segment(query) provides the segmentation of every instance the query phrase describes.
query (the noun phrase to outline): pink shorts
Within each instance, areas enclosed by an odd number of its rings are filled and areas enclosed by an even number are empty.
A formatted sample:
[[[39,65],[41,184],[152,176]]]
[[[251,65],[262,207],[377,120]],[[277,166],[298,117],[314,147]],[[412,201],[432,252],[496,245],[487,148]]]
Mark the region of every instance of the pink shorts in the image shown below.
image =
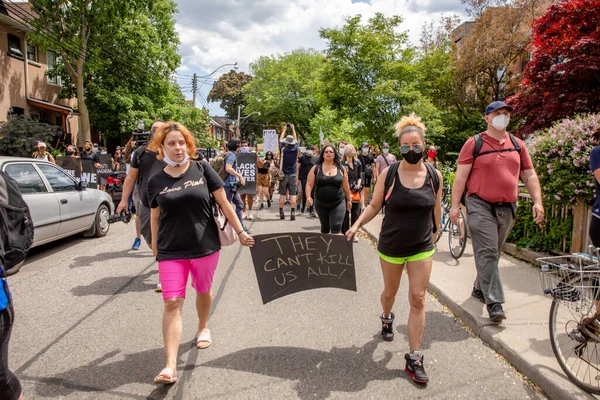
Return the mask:
[[[166,260],[158,262],[159,277],[162,288],[162,293],[163,299],[178,298],[185,298],[188,278],[191,272],[192,280],[192,286],[198,293],[202,294],[207,292],[211,289],[215,272],[218,262],[220,252],[217,251],[211,255],[195,259]]]

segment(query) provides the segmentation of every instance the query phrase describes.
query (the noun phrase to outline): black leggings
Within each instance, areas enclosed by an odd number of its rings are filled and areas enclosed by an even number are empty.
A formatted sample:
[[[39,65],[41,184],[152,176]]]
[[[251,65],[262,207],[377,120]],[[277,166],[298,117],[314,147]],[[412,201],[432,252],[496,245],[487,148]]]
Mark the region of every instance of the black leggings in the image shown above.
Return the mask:
[[[353,202],[352,204],[352,208],[350,212],[345,214],[344,222],[342,228],[342,233],[343,233],[347,232],[352,225],[357,221],[360,216],[361,205],[360,202]],[[349,219],[349,215],[350,213],[350,217]]]
[[[600,247],[600,218],[599,218],[594,215],[592,215],[589,231],[589,235],[592,243],[595,247]]]
[[[8,350],[13,321],[14,321],[14,311],[11,303],[6,309],[0,311],[0,399],[5,400],[17,400],[21,394],[21,386],[19,381],[15,375],[8,369]]]
[[[346,213],[346,203],[343,199],[338,205],[331,207],[322,205],[316,200],[314,206],[320,220],[321,226],[321,233],[328,233],[337,234],[341,233],[344,216]]]

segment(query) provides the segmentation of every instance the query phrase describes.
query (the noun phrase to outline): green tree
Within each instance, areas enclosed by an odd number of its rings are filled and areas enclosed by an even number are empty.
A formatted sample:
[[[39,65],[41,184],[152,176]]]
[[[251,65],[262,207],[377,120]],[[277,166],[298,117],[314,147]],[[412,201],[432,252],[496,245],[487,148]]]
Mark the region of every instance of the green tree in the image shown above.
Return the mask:
[[[244,88],[245,97],[248,105],[245,111],[246,115],[256,111],[261,112],[261,118],[268,125],[280,126],[284,122],[294,123],[299,136],[304,139],[310,132],[310,122],[319,110],[319,104],[317,96],[317,86],[320,81],[320,75],[324,61],[323,55],[312,49],[298,49],[287,54],[268,57],[264,56],[249,65],[253,79]]]
[[[238,109],[239,105],[245,108],[246,104],[242,90],[245,85],[251,82],[252,76],[242,72],[238,72],[232,69],[231,71],[221,76],[217,81],[213,83],[213,86],[207,97],[208,102],[220,102],[220,107],[226,112],[226,116],[231,119],[237,119]]]
[[[378,143],[391,140],[395,122],[402,116],[414,111],[424,118],[432,134],[442,134],[442,128],[438,113],[431,101],[420,92],[416,84],[416,72],[413,64],[415,59],[415,49],[409,45],[407,35],[399,29],[403,19],[399,16],[386,17],[379,13],[365,24],[360,15],[346,19],[345,25],[339,28],[321,29],[320,34],[327,42],[325,67],[321,84],[321,91],[324,102],[337,111],[342,119],[349,118],[356,122],[354,136]]]
[[[32,9],[40,16],[31,22],[36,29],[30,36],[41,48],[58,50],[64,74],[64,89],[62,95],[66,97],[76,96],[84,140],[89,140],[91,135],[91,119],[97,124],[96,128],[109,134],[125,131],[125,124],[132,128],[135,120],[131,119],[131,114],[142,113],[152,114],[152,103],[161,106],[161,94],[167,91],[169,84],[169,77],[181,61],[175,49],[178,43],[173,16],[177,10],[173,0],[72,0],[31,0]],[[94,104],[91,116],[87,103]]]
[[[168,104],[157,111],[157,116],[161,119],[165,121],[173,120],[181,123],[189,129],[196,139],[196,145],[199,147],[203,147],[216,148],[216,141],[207,132],[210,121],[210,117],[208,111],[205,109],[199,109],[190,105],[173,103],[174,104]]]

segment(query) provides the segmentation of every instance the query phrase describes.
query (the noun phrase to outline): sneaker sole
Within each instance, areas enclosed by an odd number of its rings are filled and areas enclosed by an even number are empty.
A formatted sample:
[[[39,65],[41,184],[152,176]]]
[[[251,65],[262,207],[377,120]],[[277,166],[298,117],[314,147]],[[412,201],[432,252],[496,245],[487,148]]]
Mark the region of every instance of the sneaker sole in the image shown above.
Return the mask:
[[[490,321],[494,323],[499,323],[506,319],[507,319],[505,314],[501,314],[503,315],[499,315],[492,317],[490,317]]]
[[[383,335],[381,335],[382,339],[387,342],[392,342],[394,338],[393,334],[390,338],[387,338]]]
[[[413,373],[407,368],[405,368],[405,372],[414,382],[422,384],[426,384],[430,381],[428,380],[421,380],[417,379]]]

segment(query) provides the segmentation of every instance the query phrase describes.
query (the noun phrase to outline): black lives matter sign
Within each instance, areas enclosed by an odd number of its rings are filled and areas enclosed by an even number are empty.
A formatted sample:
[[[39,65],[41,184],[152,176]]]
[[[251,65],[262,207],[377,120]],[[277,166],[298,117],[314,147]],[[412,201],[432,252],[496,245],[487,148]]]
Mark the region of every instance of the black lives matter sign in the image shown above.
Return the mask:
[[[356,291],[356,276],[354,263],[352,243],[343,236],[309,233],[296,233],[282,234],[274,234],[253,236],[256,244],[251,249],[251,253],[263,304],[297,292],[319,288],[330,287]]]
[[[256,179],[257,175],[256,158],[256,153],[236,153],[236,158],[237,172],[243,176],[246,182],[245,186],[240,186],[237,193],[244,194],[256,194]]]

